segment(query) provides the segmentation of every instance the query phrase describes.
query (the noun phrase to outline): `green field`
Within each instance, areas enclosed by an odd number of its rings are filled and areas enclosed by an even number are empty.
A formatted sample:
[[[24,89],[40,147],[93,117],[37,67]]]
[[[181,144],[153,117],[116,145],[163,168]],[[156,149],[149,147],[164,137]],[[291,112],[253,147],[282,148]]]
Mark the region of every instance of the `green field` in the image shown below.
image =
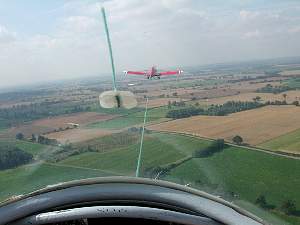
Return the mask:
[[[0,200],[3,200],[10,196],[24,194],[38,189],[44,187],[48,185],[52,185],[60,182],[69,181],[76,179],[81,179],[93,177],[109,176],[113,174],[100,171],[84,169],[67,167],[62,167],[53,165],[43,164],[34,164],[20,167],[15,169],[0,171]]]
[[[43,145],[38,143],[34,143],[32,142],[19,140],[11,139],[0,139],[0,144],[6,144],[10,145],[15,146],[24,151],[31,154],[36,158],[41,156],[54,151],[57,150],[58,147],[51,146],[47,145]]]
[[[259,147],[265,148],[268,149],[275,151],[287,151],[296,153],[300,153],[300,129],[297,130],[292,132],[291,132],[276,138],[268,141],[259,145]]]
[[[288,80],[289,81],[285,83],[291,88],[300,89],[300,78],[298,77],[296,78],[292,78]]]
[[[79,166],[83,165],[84,167],[100,169],[106,170],[127,175],[134,175],[135,171],[138,154],[139,144],[135,144],[125,148],[115,149],[109,152],[101,153],[90,152],[75,156],[70,157],[67,159],[60,162],[62,164],[66,165]],[[162,142],[155,138],[151,138],[144,141],[142,168],[143,169],[163,165],[174,162],[183,158],[186,156],[184,153],[177,151],[169,144]]]
[[[299,160],[292,159],[237,147],[229,147],[220,152],[206,158],[194,158],[180,164],[160,178],[184,184],[189,184],[202,190],[221,196],[242,206],[263,217],[275,224],[279,224],[268,214],[253,204],[259,195],[264,194],[268,203],[279,207],[287,199],[295,200],[299,211],[300,205],[300,193],[298,189],[300,185],[300,166]],[[24,166],[14,169],[0,171],[0,200],[14,194],[25,193],[47,185],[69,180],[100,176],[117,175],[127,175],[131,176],[135,174],[139,145],[139,141],[131,142],[125,147],[115,147],[105,152],[87,152],[77,155],[70,156],[56,164],[37,164]],[[181,135],[161,133],[149,133],[145,137],[142,159],[142,174],[150,168],[169,165],[192,156],[195,150],[203,149],[211,144],[211,141]],[[299,223],[299,217],[283,215],[277,209],[271,213],[277,215],[295,224]],[[40,152],[38,147],[34,150],[23,143],[19,143],[24,149],[28,148],[34,152]],[[94,140],[95,144],[99,142]]]
[[[193,159],[172,170],[166,179],[179,181],[183,183],[190,183],[194,186],[212,193],[222,195],[233,192],[237,197],[238,200],[254,203],[257,197],[261,194],[265,195],[268,203],[279,207],[283,201],[290,199],[297,201],[298,210],[300,206],[300,194],[299,190],[300,184],[300,173],[295,172],[300,170],[300,165],[299,160],[290,159],[276,156],[265,153],[251,151],[234,147],[230,147],[222,152],[208,158]],[[300,221],[300,217],[291,219],[292,222]]]
[[[114,129],[120,129],[137,125],[142,124],[144,119],[144,111],[145,110],[137,112],[131,113],[127,115],[113,119],[105,121],[98,122],[88,125],[89,128],[93,128]],[[148,110],[147,118],[147,122],[150,122],[165,118],[165,116],[168,110],[167,107],[156,107],[158,108],[153,108]]]

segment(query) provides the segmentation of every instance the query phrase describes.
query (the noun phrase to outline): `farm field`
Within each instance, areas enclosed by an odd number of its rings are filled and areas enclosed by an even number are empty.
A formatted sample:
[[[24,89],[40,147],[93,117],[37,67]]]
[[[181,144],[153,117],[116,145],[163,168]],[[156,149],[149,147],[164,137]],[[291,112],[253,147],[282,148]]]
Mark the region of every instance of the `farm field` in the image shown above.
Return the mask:
[[[281,84],[281,82],[275,81],[266,82],[258,83],[252,83],[248,81],[244,82],[242,82],[231,84],[229,87],[234,90],[238,90],[242,92],[255,92],[256,90],[265,86],[268,84],[271,84],[273,86],[280,86]]]
[[[133,176],[135,173],[136,166],[136,162],[138,155],[139,143],[127,147],[113,150],[103,153],[85,153],[81,155],[69,157],[69,158],[61,162],[61,164],[68,165],[76,166],[83,165],[89,168],[104,169],[115,172]],[[176,161],[185,157],[184,154],[173,149],[172,146],[157,139],[151,139],[151,138],[144,141],[144,148],[142,168],[143,170],[150,167],[161,166]]]
[[[171,102],[175,101],[179,102],[177,101],[181,101],[184,99],[176,98],[157,98],[155,99],[149,99],[148,103],[148,107],[150,108],[154,107],[158,107],[168,105],[168,102],[171,101]],[[146,103],[147,102],[143,101],[142,100],[141,105],[143,104],[145,105]]]
[[[17,133],[23,133],[26,138],[30,138],[32,134],[38,134],[51,133],[55,130],[59,130],[60,128],[64,129],[73,125],[68,124],[73,123],[78,124],[84,126],[91,123],[98,121],[103,121],[111,119],[116,117],[118,115],[111,115],[101,114],[94,112],[85,112],[79,113],[59,116],[37,120],[10,128],[6,133],[0,133],[0,138],[14,138]]]
[[[187,133],[204,137],[215,138],[223,138],[228,141],[232,141],[232,138],[236,135],[240,135],[244,140],[244,142],[253,145],[257,145],[284,134],[300,128],[300,107],[292,106],[267,106],[261,108],[235,113],[225,116],[198,116],[166,122],[155,125],[148,126],[148,129],[164,131],[171,131]]]
[[[144,110],[141,110],[141,111],[128,114],[128,115],[109,120],[105,121],[98,122],[90,124],[86,127],[90,128],[111,129],[121,129],[129,127],[136,125],[140,125],[143,124],[144,112]],[[169,120],[165,118],[165,116],[168,111],[167,107],[163,106],[162,107],[158,107],[154,108],[148,110],[147,117],[147,123],[151,122],[155,122]]]
[[[81,179],[93,177],[110,176],[115,174],[102,171],[87,169],[68,167],[59,166],[52,164],[36,163],[38,164],[32,164],[19,167],[15,169],[0,171],[0,201],[5,200],[7,197],[31,192],[40,188],[50,185],[56,184],[60,182],[64,182],[69,181],[76,179]]]
[[[235,147],[229,147],[222,152],[211,156],[213,157],[193,159],[184,163],[171,171],[166,178],[172,181],[179,180],[185,184],[189,183],[191,185],[210,192],[217,195],[221,195],[225,192],[229,193],[232,192],[236,197],[228,196],[234,202],[240,199],[253,203],[260,194],[265,195],[268,204],[279,206],[287,199],[300,199],[300,193],[295,188],[300,186],[300,175],[294,171],[300,171],[300,165],[298,160],[284,158],[259,152],[255,152]],[[295,225],[300,222],[299,217],[289,217]],[[300,203],[297,201],[297,207],[300,207]]]
[[[259,145],[259,147],[265,148],[267,149],[271,149],[274,151],[278,150],[282,151],[286,151],[294,153],[300,153],[300,129],[297,130],[286,134],[270,140]]]
[[[233,200],[244,200],[252,202],[261,194],[265,194],[269,203],[278,204],[288,198],[299,199],[299,193],[295,190],[299,185],[300,177],[293,171],[298,171],[300,165],[296,159],[288,159],[264,153],[247,150],[237,147],[228,147],[222,152],[206,158],[195,158],[185,162],[172,169],[166,177],[162,176],[161,179],[171,180],[176,182],[191,183],[191,185],[198,185],[202,190],[221,195],[227,199],[229,193],[235,192],[237,197]],[[134,175],[136,167],[136,163],[138,152],[139,142],[135,142],[125,147],[119,147],[106,152],[87,152],[82,154],[71,156],[64,160],[57,163],[37,163],[20,167],[15,169],[0,171],[0,199],[6,198],[7,196],[25,193],[43,187],[47,185],[74,179],[79,179],[91,177],[115,175]],[[142,160],[142,169],[143,173],[152,168],[168,165],[192,156],[195,150],[204,149],[211,144],[211,141],[196,138],[177,134],[155,133],[146,134],[144,144]],[[275,187],[269,190],[270,186]],[[285,193],[280,195],[275,193]]]
[[[99,121],[103,121],[111,119],[117,116],[112,115],[104,114],[101,114],[94,112],[82,112],[84,113],[79,113],[66,115],[53,117],[44,119],[37,120],[33,121],[32,125],[34,126],[43,127],[49,127],[53,129],[56,129],[60,127],[64,127],[68,126],[68,123],[73,123],[81,125],[83,125],[94,122]]]
[[[287,70],[280,73],[280,74],[284,76],[298,76],[296,75],[300,76],[300,70]]]
[[[205,100],[200,100],[199,103],[201,104],[205,103],[206,104],[223,104],[229,101],[253,101],[253,100],[256,96],[260,96],[261,98],[261,102],[274,101],[279,100],[277,101],[281,101],[285,100],[282,94],[286,94],[286,100],[289,104],[295,101],[300,99],[300,93],[299,89],[294,91],[289,91],[278,94],[268,93],[243,93],[236,95],[229,96],[216,98],[213,98]]]
[[[113,133],[111,130],[97,129],[77,128],[75,129],[71,129],[63,131],[55,132],[51,133],[45,136],[51,139],[55,139],[61,143],[64,144],[69,143],[73,143],[85,141],[99,137],[105,136]]]
[[[34,156],[36,156],[42,153],[55,147],[44,145],[38,143],[34,143],[26,141],[11,139],[0,139],[0,144],[10,145],[15,146],[26,152],[27,152],[33,155]]]

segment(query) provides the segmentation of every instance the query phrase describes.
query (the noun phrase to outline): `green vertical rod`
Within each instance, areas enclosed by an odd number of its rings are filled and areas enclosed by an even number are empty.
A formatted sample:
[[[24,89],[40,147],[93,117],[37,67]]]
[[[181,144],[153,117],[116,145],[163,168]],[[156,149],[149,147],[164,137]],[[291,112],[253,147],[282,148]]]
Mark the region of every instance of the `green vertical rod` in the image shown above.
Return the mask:
[[[141,162],[142,153],[143,143],[144,135],[146,120],[147,114],[148,102],[148,98],[147,96],[146,103],[146,107],[144,115],[143,127],[142,129],[141,140],[140,144],[139,153],[137,164],[136,173],[136,177],[139,177]]]
[[[110,38],[109,31],[107,23],[105,11],[104,7],[101,8],[101,9],[104,23],[106,35],[107,40],[109,48],[110,57],[112,70],[113,76],[113,86],[115,92],[117,90],[116,86],[115,69],[113,55],[112,51],[112,47]]]

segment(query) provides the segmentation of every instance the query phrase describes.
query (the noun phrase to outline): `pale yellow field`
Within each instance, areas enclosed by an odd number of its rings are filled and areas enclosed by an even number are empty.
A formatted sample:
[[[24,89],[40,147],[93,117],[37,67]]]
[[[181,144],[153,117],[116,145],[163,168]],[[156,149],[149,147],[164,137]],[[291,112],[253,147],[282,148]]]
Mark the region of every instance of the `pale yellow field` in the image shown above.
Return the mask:
[[[281,75],[288,76],[300,76],[300,70],[286,70],[288,71],[284,71],[280,73]]]
[[[278,94],[268,93],[242,93],[237,95],[222,97],[217,98],[213,98],[206,100],[202,100],[198,102],[201,103],[205,103],[209,105],[212,104],[223,104],[228,101],[253,101],[253,100],[256,96],[260,96],[262,102],[271,101],[277,101],[275,100],[283,101],[284,99],[283,94],[287,94],[286,100],[288,103],[292,103],[293,101],[300,100],[300,91],[298,90],[296,91],[289,91],[282,93]]]
[[[245,142],[254,145],[258,144],[282,135],[300,128],[300,107],[292,106],[267,106],[262,108],[231,114],[227,116],[196,116],[184,119],[180,119],[149,126],[148,129],[168,131],[182,132],[210,138],[223,138],[229,141],[236,135],[241,135]]]
[[[64,131],[57,132],[46,135],[48,138],[55,139],[61,143],[65,143],[68,142],[73,143],[80,142],[92,139],[99,137],[105,136],[113,133],[112,131],[96,129],[83,129],[79,128],[77,129],[72,129]]]

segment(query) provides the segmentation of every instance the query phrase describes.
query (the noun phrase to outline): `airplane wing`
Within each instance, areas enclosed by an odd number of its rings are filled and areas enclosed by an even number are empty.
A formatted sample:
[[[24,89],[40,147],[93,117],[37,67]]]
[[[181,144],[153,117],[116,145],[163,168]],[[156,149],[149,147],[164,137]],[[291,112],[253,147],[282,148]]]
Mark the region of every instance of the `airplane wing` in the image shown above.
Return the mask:
[[[146,72],[144,71],[124,71],[125,75],[129,74],[136,75],[146,75]]]
[[[182,73],[184,71],[178,70],[174,71],[166,71],[158,73],[161,75],[178,75]]]

